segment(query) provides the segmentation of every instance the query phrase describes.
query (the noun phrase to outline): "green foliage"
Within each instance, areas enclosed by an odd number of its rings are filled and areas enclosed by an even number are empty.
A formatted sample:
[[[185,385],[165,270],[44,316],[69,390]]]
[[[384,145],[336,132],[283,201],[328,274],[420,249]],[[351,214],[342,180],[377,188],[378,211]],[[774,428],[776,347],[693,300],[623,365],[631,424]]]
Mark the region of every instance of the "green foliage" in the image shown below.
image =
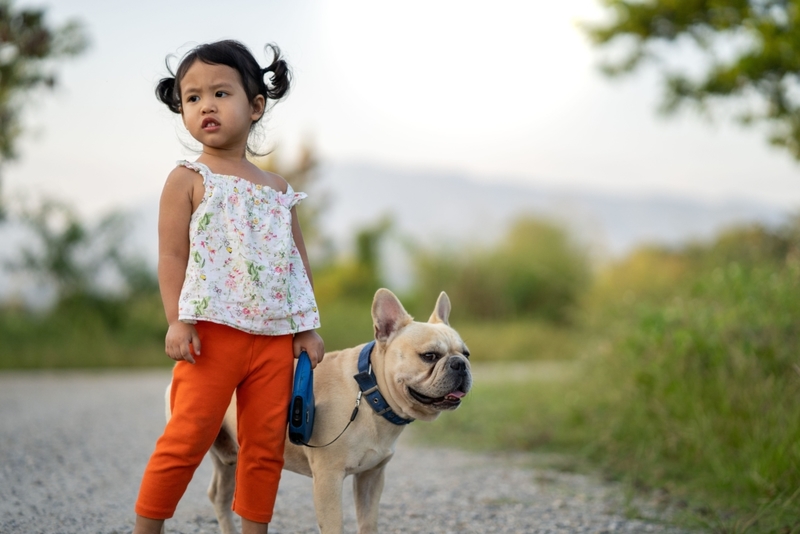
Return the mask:
[[[345,299],[340,299],[329,301],[317,300],[321,311],[321,321],[322,325],[318,332],[324,340],[326,351],[334,351],[356,346],[374,339],[371,311],[371,300],[356,301]]]
[[[103,274],[118,277],[122,291],[152,291],[157,289],[156,277],[148,270],[141,259],[126,254],[123,249],[131,221],[122,212],[112,212],[93,225],[85,224],[71,207],[62,202],[50,199],[45,199],[32,205],[17,204],[17,210],[11,213],[11,220],[28,233],[28,238],[19,250],[21,258],[9,262],[4,266],[12,271],[22,271],[37,278],[40,283],[55,286],[59,301],[81,295],[102,300],[104,291],[97,283]]]
[[[798,220],[776,230],[755,226],[727,231],[710,243],[696,243],[677,250],[650,248],[639,250],[601,275],[587,302],[586,321],[581,323],[583,359],[551,380],[543,380],[541,364],[513,371],[497,378],[475,366],[476,387],[456,414],[436,423],[448,430],[448,440],[476,443],[481,446],[575,453],[640,489],[658,488],[674,504],[684,506],[691,522],[708,526],[718,532],[800,532],[800,520],[800,376],[800,245]]]
[[[381,277],[380,252],[381,244],[393,226],[390,218],[382,218],[374,223],[366,226],[357,231],[354,238],[356,251],[354,257],[345,257],[322,266],[315,274],[315,295],[321,307],[341,301],[346,301],[352,304],[360,304],[365,311],[370,309],[374,294],[383,284]]]
[[[800,159],[800,101],[797,97],[797,75],[800,65],[800,0],[655,0],[644,2],[637,0],[601,0],[610,15],[610,22],[585,25],[588,33],[597,46],[605,47],[611,43],[622,41],[627,45],[627,55],[620,60],[607,62],[604,67],[606,73],[613,75],[632,72],[645,63],[653,62],[664,72],[666,94],[663,109],[668,112],[675,111],[682,103],[694,103],[702,109],[708,101],[727,99],[742,104],[744,111],[738,115],[743,122],[764,121],[772,127],[770,142],[788,149],[796,159]],[[704,59],[701,65],[703,72],[694,76],[688,74],[696,65],[681,65],[674,69],[665,58],[675,59],[674,49],[688,44]]]
[[[581,345],[581,336],[567,326],[551,320],[553,316],[544,315],[548,320],[517,317],[510,311],[496,320],[485,320],[482,310],[475,313],[463,296],[452,291],[448,274],[455,266],[444,260],[434,260],[433,252],[425,252],[422,261],[426,262],[426,282],[418,283],[412,294],[399,295],[406,309],[420,321],[427,321],[440,291],[447,290],[453,303],[451,321],[467,342],[476,361],[570,360],[576,358]],[[315,272],[315,292],[322,316],[321,334],[329,351],[358,345],[372,338],[371,304],[375,291],[384,285],[380,275],[379,252],[382,242],[392,229],[392,220],[383,218],[359,230],[355,237],[356,255],[325,266]],[[585,263],[575,266],[567,264],[573,259],[563,231],[546,223],[528,220],[515,224],[501,248],[483,253],[500,264],[488,277],[507,276],[501,280],[509,285],[501,297],[513,300],[507,310],[527,310],[524,296],[529,295],[533,286],[537,292],[531,298],[552,298],[543,305],[564,305],[563,293],[577,300],[577,292],[583,288],[576,280],[585,285],[588,280]],[[553,286],[548,294],[536,285],[545,276]],[[531,270],[531,283],[526,286],[525,269]],[[470,262],[476,261],[472,254],[461,262],[462,267]],[[557,284],[566,281],[575,285],[566,290]]]
[[[598,360],[594,376],[617,387],[597,436],[595,454],[612,469],[651,485],[665,486],[674,493],[702,495],[719,506],[737,510],[729,528],[755,517],[759,504],[786,502],[800,487],[800,427],[796,423],[800,415],[800,337],[796,328],[800,318],[800,267],[790,254],[781,261],[770,253],[757,259],[753,250],[775,251],[776,236],[764,235],[764,241],[751,240],[759,231],[746,230],[724,236],[702,253],[696,247],[688,253],[695,267],[670,290],[659,295],[633,297],[623,304],[615,303],[617,317],[629,325],[614,338],[611,350]],[[796,510],[800,503],[794,501],[790,508],[778,507],[750,527],[756,532],[773,532],[786,525],[788,509]],[[791,250],[799,244],[784,243]]]
[[[461,311],[458,307],[461,303],[455,302],[451,324],[459,333],[470,349],[471,361],[478,362],[569,361],[577,359],[580,355],[585,343],[584,334],[573,326],[558,324],[548,321],[522,318],[499,321],[460,320]],[[432,310],[432,301],[428,307],[427,314],[418,316],[418,320],[426,320]]]
[[[545,319],[549,321],[562,322],[569,320],[590,280],[587,258],[571,240],[565,230],[549,222],[535,219],[523,219],[515,223],[504,240],[496,248],[458,251],[421,251],[417,258],[417,292],[422,295],[436,294],[443,289],[457,305],[459,312],[470,318],[493,320],[521,317]]]
[[[0,369],[39,369],[165,366],[172,362],[164,353],[164,330],[163,310],[159,296],[155,291],[121,299],[91,297],[84,295],[69,297],[44,314],[8,307],[0,309],[0,336],[3,340],[0,352]]]
[[[3,341],[0,356],[0,368],[55,368],[153,365],[170,363],[163,349],[164,323],[156,277],[141,259],[124,251],[129,221],[124,214],[115,211],[92,225],[86,223],[68,206],[58,201],[45,200],[33,204],[17,203],[5,224],[14,224],[16,229],[27,232],[26,239],[19,249],[19,257],[2,266],[7,273],[22,272],[40,285],[55,287],[56,301],[53,308],[38,314],[7,303],[0,310],[0,337]],[[116,291],[111,292],[98,281],[105,276],[116,282]]]

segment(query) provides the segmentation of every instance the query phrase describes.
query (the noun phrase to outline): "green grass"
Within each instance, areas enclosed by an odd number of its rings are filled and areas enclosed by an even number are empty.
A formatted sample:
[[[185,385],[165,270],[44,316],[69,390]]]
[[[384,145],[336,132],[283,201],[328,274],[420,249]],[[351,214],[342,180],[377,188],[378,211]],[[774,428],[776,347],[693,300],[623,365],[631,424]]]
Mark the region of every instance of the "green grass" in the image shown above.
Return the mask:
[[[598,287],[582,324],[575,326],[574,341],[581,355],[568,364],[535,363],[525,366],[510,363],[506,372],[475,366],[475,387],[460,410],[441,416],[434,431],[419,427],[420,439],[488,449],[514,449],[566,454],[576,458],[570,465],[593,465],[637,491],[657,490],[670,497],[669,502],[683,510],[682,519],[688,526],[702,526],[719,533],[800,533],[800,264],[791,254],[787,260],[764,258],[744,262],[703,256],[645,260],[647,274],[642,280],[660,280],[640,286],[630,271],[642,266],[620,264],[610,286]],[[555,329],[553,346],[562,342]],[[658,271],[665,264],[671,272]]]
[[[82,298],[63,303],[47,314],[38,314],[17,309],[0,309],[0,369],[42,369],[168,366],[173,362],[164,354],[163,310],[157,296],[148,296],[142,299],[119,302]]]
[[[424,442],[482,450],[529,450],[557,452],[564,446],[579,449],[583,435],[569,430],[563,421],[577,422],[582,415],[576,411],[577,399],[574,391],[570,391],[578,379],[579,367],[575,362],[521,362],[517,363],[473,363],[474,387],[458,410],[442,414],[434,424],[415,427],[415,435]]]
[[[695,435],[705,452],[699,455],[697,447],[676,453],[673,434],[651,435],[642,429],[662,427],[664,421],[646,422],[641,418],[652,416],[639,406],[621,409],[621,405],[629,401],[625,394],[609,388],[609,375],[599,375],[591,362],[541,362],[474,365],[475,386],[459,409],[442,415],[436,422],[414,427],[414,438],[424,443],[481,450],[521,450],[537,452],[538,466],[568,471],[591,472],[622,482],[635,495],[648,495],[657,490],[661,501],[671,509],[680,523],[688,527],[699,527],[721,533],[800,533],[798,491],[792,494],[775,488],[763,491],[765,480],[760,480],[761,488],[743,489],[751,478],[742,463],[761,465],[773,462],[785,466],[785,461],[771,456],[785,456],[787,448],[768,448],[770,441],[752,444],[740,450],[732,447],[724,435],[713,439],[699,426],[689,425],[683,432]],[[765,422],[759,432],[781,433]],[[793,432],[796,425],[784,425],[783,429]],[[787,477],[797,469],[790,468],[783,475]],[[709,425],[708,416],[702,425]]]
[[[732,262],[695,273],[669,295],[658,299],[636,300],[616,311],[629,328],[620,330],[608,354],[600,355],[594,372],[598,384],[616,384],[618,398],[608,400],[607,418],[598,435],[593,457],[609,470],[645,486],[659,486],[682,498],[692,495],[705,501],[716,511],[710,520],[717,529],[727,532],[800,532],[800,376],[799,369],[800,273],[794,266],[771,263],[749,265]]]

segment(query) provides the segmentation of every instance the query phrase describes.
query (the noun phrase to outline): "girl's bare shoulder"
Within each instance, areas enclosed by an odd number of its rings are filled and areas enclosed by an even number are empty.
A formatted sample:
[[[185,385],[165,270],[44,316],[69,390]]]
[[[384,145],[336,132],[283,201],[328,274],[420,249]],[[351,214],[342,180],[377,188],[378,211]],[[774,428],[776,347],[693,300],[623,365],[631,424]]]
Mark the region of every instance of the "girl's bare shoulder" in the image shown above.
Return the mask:
[[[288,188],[288,182],[283,177],[276,173],[264,170],[253,165],[255,172],[259,179],[254,181],[271,188],[282,193],[286,192]]]
[[[275,173],[264,171],[270,186],[274,189],[283,193],[287,191],[289,183],[281,176]]]
[[[170,205],[175,205],[185,200],[192,206],[192,210],[196,208],[204,194],[203,177],[195,170],[179,165],[170,171],[163,188],[161,198],[163,203],[165,202]]]
[[[179,182],[177,183],[187,182],[192,183],[195,179],[201,175],[198,172],[183,165],[178,165],[170,171],[167,177],[167,182]]]
[[[181,165],[178,165],[170,171],[166,179],[164,191],[170,190],[176,192],[184,191],[185,192],[190,192],[203,184],[203,178],[198,172],[194,170]]]

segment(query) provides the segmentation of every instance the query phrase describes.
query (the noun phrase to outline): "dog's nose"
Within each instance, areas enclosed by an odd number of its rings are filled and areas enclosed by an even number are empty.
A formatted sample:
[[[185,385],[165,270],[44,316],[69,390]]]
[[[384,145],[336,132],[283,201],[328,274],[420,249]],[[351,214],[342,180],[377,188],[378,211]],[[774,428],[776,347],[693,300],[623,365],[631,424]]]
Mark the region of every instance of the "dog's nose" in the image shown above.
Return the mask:
[[[461,376],[466,375],[466,364],[462,359],[454,358],[450,361],[449,365],[452,370],[457,371]]]

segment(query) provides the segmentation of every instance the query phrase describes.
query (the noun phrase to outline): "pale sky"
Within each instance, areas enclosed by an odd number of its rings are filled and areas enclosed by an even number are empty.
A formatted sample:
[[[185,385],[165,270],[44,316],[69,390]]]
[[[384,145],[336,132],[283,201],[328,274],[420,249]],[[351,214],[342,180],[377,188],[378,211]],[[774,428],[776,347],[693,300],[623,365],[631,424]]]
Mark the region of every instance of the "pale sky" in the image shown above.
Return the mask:
[[[286,0],[166,1],[50,0],[49,20],[82,19],[92,42],[90,50],[61,67],[60,90],[40,96],[28,108],[21,160],[4,169],[6,192],[34,191],[62,197],[91,216],[116,207],[133,206],[158,196],[164,180],[178,158],[195,157],[180,144],[181,122],[153,97],[154,84],[165,74],[164,57],[187,51],[193,44],[233,37],[248,45],[264,65],[263,44],[274,41],[283,49],[296,77],[291,96],[274,108],[268,124],[268,138],[288,153],[304,138],[312,139],[324,161],[365,162],[408,169],[459,172],[484,182],[502,182],[633,195],[660,194],[708,200],[751,199],[790,209],[800,207],[800,166],[785,153],[768,147],[761,132],[741,129],[724,118],[711,125],[688,112],[666,121],[655,113],[661,91],[654,73],[616,81],[603,78],[596,69],[597,55],[576,27],[575,21],[599,16],[595,0],[527,1],[408,0],[402,3],[361,0]]]

